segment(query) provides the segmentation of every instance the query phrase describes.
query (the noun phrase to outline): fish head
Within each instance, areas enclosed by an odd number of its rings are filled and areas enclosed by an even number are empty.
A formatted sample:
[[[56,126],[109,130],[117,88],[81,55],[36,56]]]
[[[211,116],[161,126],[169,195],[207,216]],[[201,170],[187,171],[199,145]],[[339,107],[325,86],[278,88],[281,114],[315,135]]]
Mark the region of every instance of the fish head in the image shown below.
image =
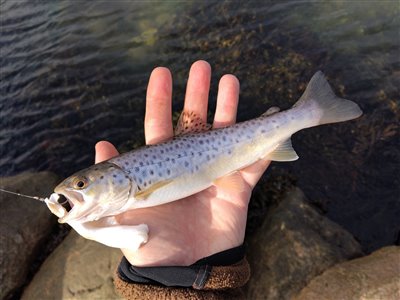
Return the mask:
[[[129,198],[132,188],[136,189],[136,183],[135,185],[125,171],[115,164],[108,162],[102,162],[80,171],[67,178],[56,187],[54,192],[65,197],[70,205],[72,210],[65,211],[59,219],[60,224],[72,221],[87,222],[97,220],[103,217],[117,214],[121,208],[125,205]],[[54,210],[54,205],[63,205],[59,203],[52,203]]]

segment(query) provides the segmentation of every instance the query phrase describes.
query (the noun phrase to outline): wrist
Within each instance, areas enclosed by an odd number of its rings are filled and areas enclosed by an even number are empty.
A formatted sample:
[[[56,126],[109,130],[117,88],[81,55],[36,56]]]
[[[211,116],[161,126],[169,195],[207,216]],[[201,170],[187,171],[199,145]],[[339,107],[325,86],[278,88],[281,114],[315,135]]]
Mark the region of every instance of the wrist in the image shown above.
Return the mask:
[[[145,293],[149,294],[149,299],[163,296],[167,293],[182,296],[190,294],[191,295],[198,293],[215,293],[219,294],[228,292],[235,294],[234,290],[244,285],[248,280],[250,273],[249,266],[244,256],[244,250],[242,245],[213,255],[202,259],[187,267],[174,266],[166,267],[138,267],[132,266],[124,257],[119,267],[115,281],[117,289],[121,294],[129,299],[140,299]]]

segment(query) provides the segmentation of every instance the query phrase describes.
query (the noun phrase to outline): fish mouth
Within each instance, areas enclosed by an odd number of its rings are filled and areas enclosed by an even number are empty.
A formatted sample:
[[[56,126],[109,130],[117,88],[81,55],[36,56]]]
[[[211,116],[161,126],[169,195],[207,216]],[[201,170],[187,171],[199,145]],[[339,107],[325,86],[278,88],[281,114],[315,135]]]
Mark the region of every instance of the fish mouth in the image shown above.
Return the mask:
[[[82,211],[78,211],[84,205],[84,200],[82,194],[76,191],[72,190],[64,189],[60,190],[56,188],[55,191],[60,197],[57,201],[59,205],[63,207],[66,213],[58,220],[61,224],[72,220],[77,219],[82,215]]]
[[[60,194],[59,195],[60,197],[56,201],[69,213],[74,205],[72,201],[66,198],[64,195]]]

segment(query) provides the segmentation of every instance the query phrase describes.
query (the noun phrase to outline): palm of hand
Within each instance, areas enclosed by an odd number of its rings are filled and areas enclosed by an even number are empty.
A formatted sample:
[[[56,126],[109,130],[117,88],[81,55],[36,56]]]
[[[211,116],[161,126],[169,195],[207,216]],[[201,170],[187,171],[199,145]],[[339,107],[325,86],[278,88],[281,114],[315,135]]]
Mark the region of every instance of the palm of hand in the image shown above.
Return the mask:
[[[150,231],[150,241],[134,252],[125,249],[121,249],[132,265],[145,266],[189,265],[202,258],[239,245],[243,243],[247,214],[247,208],[252,189],[269,164],[267,161],[260,161],[239,172],[242,185],[241,191],[231,191],[217,186],[213,186],[201,192],[181,200],[155,207],[132,210],[117,216],[117,220],[122,224],[148,224]],[[148,88],[145,124],[146,140],[148,144],[154,144],[173,137],[171,114],[172,82],[170,72],[164,68],[156,68],[151,75]],[[185,102],[185,110],[194,112],[205,120],[207,112],[208,92],[211,73],[209,65],[203,61],[199,61],[193,64],[189,77]],[[220,81],[214,127],[221,127],[235,123],[239,89],[237,78],[231,75],[225,75]],[[110,143],[101,142],[96,145],[96,163],[119,154]]]

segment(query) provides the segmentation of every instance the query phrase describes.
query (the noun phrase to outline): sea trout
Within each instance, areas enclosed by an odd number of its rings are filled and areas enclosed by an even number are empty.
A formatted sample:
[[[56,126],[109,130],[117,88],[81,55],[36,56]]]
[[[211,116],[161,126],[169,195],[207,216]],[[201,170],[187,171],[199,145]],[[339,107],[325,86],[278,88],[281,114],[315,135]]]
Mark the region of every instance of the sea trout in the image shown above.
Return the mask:
[[[55,192],[46,202],[50,210],[59,217],[59,222],[68,223],[86,238],[93,239],[110,246],[135,250],[148,239],[148,227],[144,224],[133,226],[119,225],[112,217],[128,210],[159,205],[178,200],[201,191],[213,185],[220,178],[252,164],[261,159],[276,161],[292,161],[298,159],[290,140],[291,136],[299,130],[324,124],[346,121],[359,117],[362,112],[356,103],[336,96],[321,72],[317,72],[310,81],[303,95],[290,109],[280,112],[278,108],[272,108],[258,118],[223,128],[193,133],[195,129],[207,126],[198,123],[196,128],[187,126],[191,121],[180,122],[178,128],[179,135],[164,143],[148,146],[128,152],[78,172],[66,179],[55,188]],[[73,208],[69,212],[57,201],[59,195],[64,195]],[[127,233],[138,238],[128,240],[122,236]]]

